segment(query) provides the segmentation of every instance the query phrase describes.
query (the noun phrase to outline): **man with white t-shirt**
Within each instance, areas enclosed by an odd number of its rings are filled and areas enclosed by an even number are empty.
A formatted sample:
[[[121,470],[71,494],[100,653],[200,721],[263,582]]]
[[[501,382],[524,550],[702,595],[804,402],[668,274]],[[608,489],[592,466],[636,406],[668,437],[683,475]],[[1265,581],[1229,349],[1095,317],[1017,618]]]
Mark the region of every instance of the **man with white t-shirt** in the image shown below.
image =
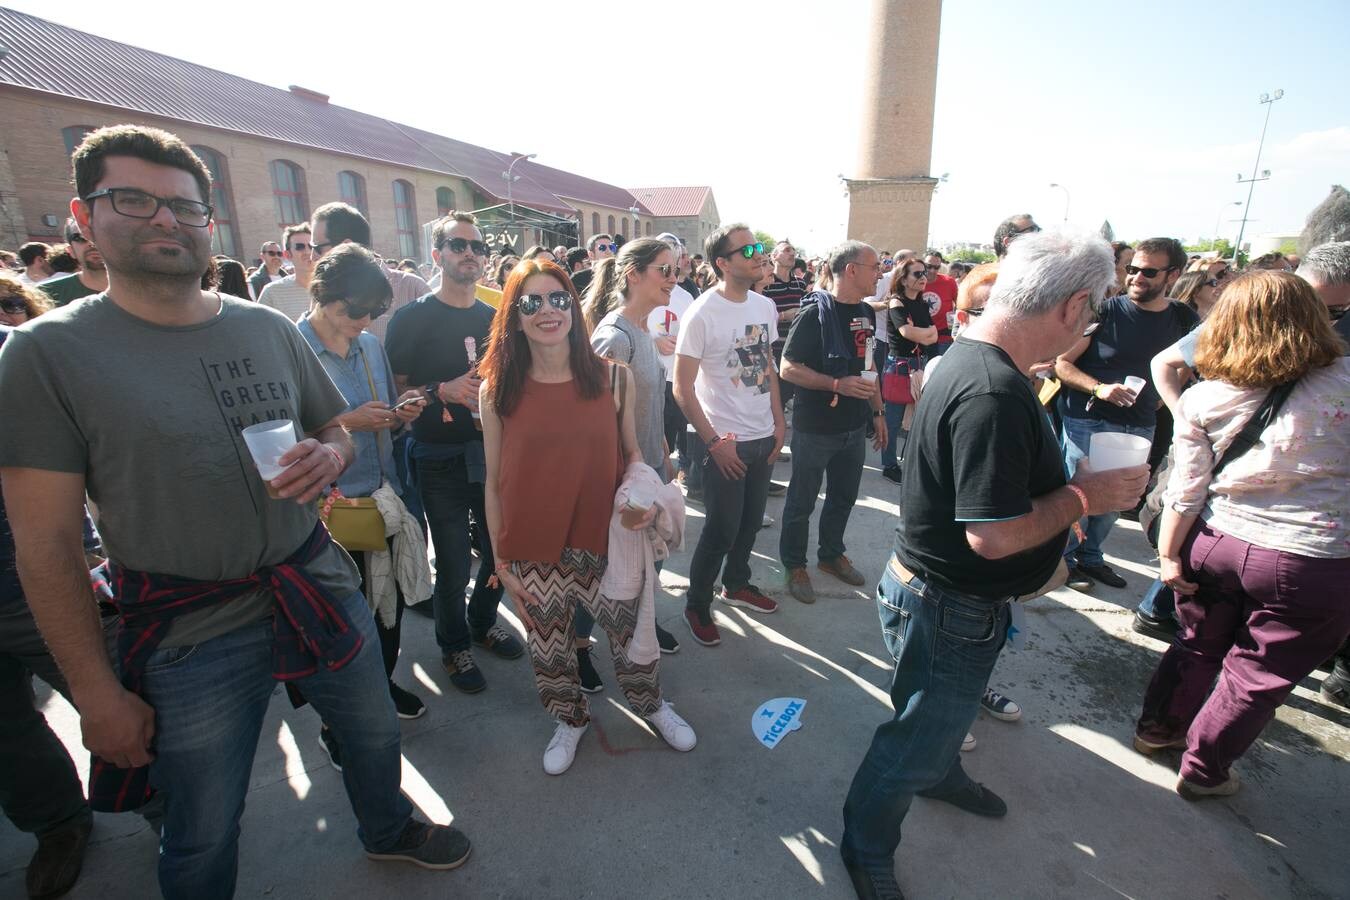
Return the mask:
[[[706,254],[721,280],[692,303],[680,324],[676,349],[674,397],[708,451],[695,465],[702,465],[705,523],[691,561],[685,618],[696,641],[709,647],[721,641],[711,615],[714,585],[720,568],[723,580],[720,600],[755,612],[773,613],[778,604],[750,582],[749,557],[764,516],[771,470],[781,450],[786,433],[770,346],[777,336],[777,311],[772,301],[750,289],[762,276],[762,246],[747,225],[733,224],[718,229],[706,241]]]

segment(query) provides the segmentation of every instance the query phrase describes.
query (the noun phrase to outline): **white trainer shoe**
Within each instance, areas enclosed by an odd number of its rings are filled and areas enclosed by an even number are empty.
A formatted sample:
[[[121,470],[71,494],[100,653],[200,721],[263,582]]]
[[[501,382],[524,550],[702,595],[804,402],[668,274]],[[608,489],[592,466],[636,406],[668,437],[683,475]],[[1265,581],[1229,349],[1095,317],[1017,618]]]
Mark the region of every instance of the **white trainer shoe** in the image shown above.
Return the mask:
[[[698,739],[691,726],[676,713],[670,703],[663,700],[659,710],[645,718],[665,741],[670,746],[677,751],[686,752],[695,748]]]
[[[578,743],[590,725],[572,726],[565,723],[559,723],[543,757],[543,768],[548,775],[559,775],[565,773],[573,763]]]

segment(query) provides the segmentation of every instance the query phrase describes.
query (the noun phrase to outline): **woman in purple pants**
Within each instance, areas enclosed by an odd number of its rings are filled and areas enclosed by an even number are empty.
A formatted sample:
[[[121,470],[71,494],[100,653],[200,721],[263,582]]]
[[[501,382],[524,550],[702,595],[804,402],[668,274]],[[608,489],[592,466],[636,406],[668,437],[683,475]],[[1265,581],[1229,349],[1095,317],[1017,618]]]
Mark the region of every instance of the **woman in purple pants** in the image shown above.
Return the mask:
[[[1240,276],[1226,288],[1199,337],[1195,367],[1206,380],[1187,391],[1180,400],[1174,440],[1174,467],[1166,494],[1160,534],[1161,577],[1177,594],[1178,637],[1159,664],[1146,693],[1133,746],[1146,755],[1170,747],[1184,747],[1177,792],[1187,799],[1233,794],[1239,782],[1231,767],[1257,737],[1295,685],[1337,650],[1350,631],[1350,599],[1344,587],[1350,579],[1350,357],[1332,330],[1327,308],[1307,283],[1290,273],[1261,271]],[[1253,447],[1215,475],[1214,466],[1274,387],[1293,381],[1296,385]]]

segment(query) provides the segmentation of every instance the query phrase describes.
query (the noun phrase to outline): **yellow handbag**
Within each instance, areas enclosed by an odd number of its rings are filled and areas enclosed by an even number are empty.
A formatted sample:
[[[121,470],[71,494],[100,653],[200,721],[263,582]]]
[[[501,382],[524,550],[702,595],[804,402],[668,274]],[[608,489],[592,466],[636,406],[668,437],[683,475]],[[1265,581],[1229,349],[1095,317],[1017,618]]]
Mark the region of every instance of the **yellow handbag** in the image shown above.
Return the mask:
[[[385,524],[373,497],[346,498],[335,483],[329,495],[319,501],[319,515],[335,541],[349,552],[368,551],[385,551],[389,549],[385,533]],[[362,350],[362,360],[365,367],[372,398],[378,398],[370,367]],[[376,432],[377,458],[379,453],[379,441],[381,433]],[[381,462],[381,474],[383,478],[383,468]]]

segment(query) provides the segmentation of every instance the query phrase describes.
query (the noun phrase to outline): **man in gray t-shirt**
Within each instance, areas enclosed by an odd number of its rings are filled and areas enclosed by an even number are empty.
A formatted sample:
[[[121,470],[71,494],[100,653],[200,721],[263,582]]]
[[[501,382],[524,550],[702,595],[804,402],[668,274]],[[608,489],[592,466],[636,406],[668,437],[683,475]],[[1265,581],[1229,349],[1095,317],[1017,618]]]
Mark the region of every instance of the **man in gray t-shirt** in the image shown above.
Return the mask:
[[[343,747],[344,780],[368,855],[449,869],[468,856],[468,840],[455,830],[417,822],[400,788],[399,732],[374,625],[350,558],[318,529],[315,499],[350,463],[355,449],[336,417],[347,405],[296,328],[275,311],[199,289],[210,255],[211,178],[204,164],[173,134],[135,125],[94,131],[74,154],[76,221],[105,256],[108,291],[34,320],[9,336],[0,355],[0,475],[25,597],[80,710],[84,744],[95,754],[90,794],[117,810],[144,800],[140,769],[166,798],[159,864],[160,889],[165,896],[231,896],[238,867],[238,825],[260,730],[276,677],[295,682]],[[96,505],[121,621],[121,673],[108,660],[85,565],[81,528],[86,492]],[[239,433],[251,423],[293,421],[301,439],[278,460],[287,470],[264,486]]]

